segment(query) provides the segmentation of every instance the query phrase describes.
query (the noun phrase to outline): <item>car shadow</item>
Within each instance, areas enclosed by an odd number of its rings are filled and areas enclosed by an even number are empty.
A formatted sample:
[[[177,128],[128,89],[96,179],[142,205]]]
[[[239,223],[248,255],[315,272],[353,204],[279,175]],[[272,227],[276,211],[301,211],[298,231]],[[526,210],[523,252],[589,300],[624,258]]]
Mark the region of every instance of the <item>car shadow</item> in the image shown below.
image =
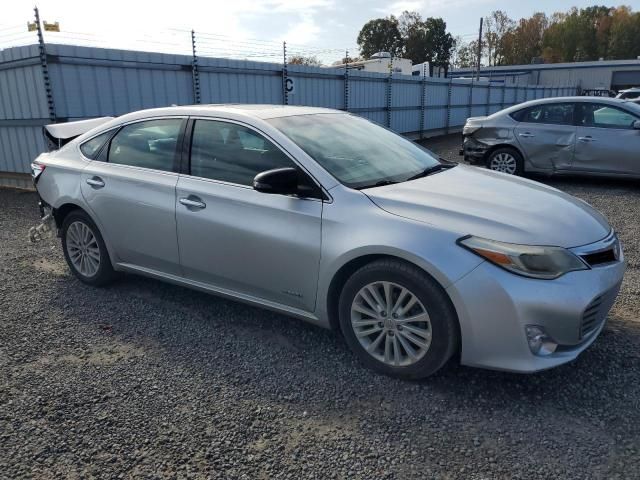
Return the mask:
[[[361,398],[364,393],[370,397],[368,403],[374,410],[388,399],[401,400],[408,405],[422,404],[435,396],[461,408],[480,411],[490,403],[492,409],[508,408],[515,401],[522,407],[564,409],[575,413],[582,408],[595,414],[603,408],[614,409],[634,389],[639,397],[640,328],[613,315],[600,338],[574,362],[551,370],[527,375],[470,368],[458,365],[455,358],[434,376],[420,381],[402,381],[371,372],[359,363],[338,334],[283,315],[147,278],[126,275],[111,287],[98,289],[84,285],[71,276],[61,278],[53,284],[56,299],[51,307],[65,312],[69,319],[101,331],[108,337],[132,344],[170,364],[178,362],[187,371],[198,371],[200,378],[224,379],[231,386],[243,389],[254,389],[263,397],[271,396],[274,401],[297,401],[310,407],[331,401],[327,394],[339,390],[346,396]],[[97,305],[109,315],[96,315]],[[273,376],[282,376],[282,383],[273,383]],[[581,398],[589,402],[579,408]]]
[[[561,189],[568,187],[575,187],[587,189],[602,188],[604,187],[608,189],[607,193],[614,193],[623,194],[629,192],[640,192],[638,179],[607,177],[599,177],[584,175],[560,175],[554,176],[529,173],[526,177]]]

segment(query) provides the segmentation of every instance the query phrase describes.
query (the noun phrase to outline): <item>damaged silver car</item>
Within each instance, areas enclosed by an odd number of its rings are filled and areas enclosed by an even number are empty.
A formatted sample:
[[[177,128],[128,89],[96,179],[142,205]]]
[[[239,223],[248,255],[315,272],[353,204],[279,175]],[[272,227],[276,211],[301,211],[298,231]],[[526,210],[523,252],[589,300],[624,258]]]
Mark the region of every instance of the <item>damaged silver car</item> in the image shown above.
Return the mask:
[[[473,117],[468,119],[463,130],[463,148],[461,152],[469,163],[483,164],[492,170],[514,175],[522,175],[526,173],[601,175],[640,178],[640,106],[631,101],[598,97],[565,97],[530,101],[514,106],[486,117]]]

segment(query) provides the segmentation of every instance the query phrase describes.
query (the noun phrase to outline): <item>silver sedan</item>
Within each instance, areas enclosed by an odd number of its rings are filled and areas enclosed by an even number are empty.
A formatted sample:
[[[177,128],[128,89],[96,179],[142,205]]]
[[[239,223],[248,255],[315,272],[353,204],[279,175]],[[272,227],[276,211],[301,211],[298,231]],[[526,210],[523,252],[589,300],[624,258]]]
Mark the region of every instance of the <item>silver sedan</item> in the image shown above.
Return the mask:
[[[514,106],[486,117],[469,117],[463,130],[463,154],[468,161],[486,165],[489,169],[509,174],[522,175],[527,173],[599,175],[640,178],[640,106],[632,101],[597,97],[565,97],[530,101]]]
[[[531,373],[573,360],[597,338],[620,287],[626,265],[618,239],[603,216],[582,201],[542,184],[472,167],[442,163],[431,152],[367,120],[341,112],[317,108],[247,105],[175,107],[137,112],[115,119],[107,119],[55,152],[39,156],[31,166],[44,215],[54,218],[68,265],[78,280],[96,286],[108,284],[120,271],[139,274],[261,306],[342,332],[349,346],[365,364],[388,375],[418,379],[434,373],[455,355],[464,365]],[[78,125],[68,125],[77,134]]]

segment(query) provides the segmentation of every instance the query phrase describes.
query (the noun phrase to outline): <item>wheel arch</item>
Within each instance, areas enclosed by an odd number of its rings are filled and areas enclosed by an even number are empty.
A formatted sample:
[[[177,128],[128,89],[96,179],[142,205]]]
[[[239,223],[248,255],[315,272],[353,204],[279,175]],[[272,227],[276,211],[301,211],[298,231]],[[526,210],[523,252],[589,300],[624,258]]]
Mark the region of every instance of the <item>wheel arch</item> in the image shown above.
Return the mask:
[[[90,210],[73,201],[69,201],[62,203],[57,207],[52,208],[52,212],[59,235],[61,235],[61,229],[65,219],[71,212],[79,211],[87,215],[91,219],[98,229],[107,249],[112,264],[115,268],[115,259],[117,258],[106,233],[101,223],[96,218]]]
[[[56,223],[56,228],[61,229],[65,219],[69,213],[75,210],[81,210],[92,218],[90,213],[88,212],[79,205],[71,202],[67,202],[52,210],[53,216]]]
[[[349,260],[345,263],[336,271],[331,280],[328,289],[326,299],[327,318],[331,329],[339,332],[339,316],[338,312],[340,293],[346,282],[350,277],[354,273],[363,266],[378,260],[388,259],[398,261],[417,268],[434,280],[440,287],[447,300],[451,305],[456,315],[456,322],[459,333],[460,327],[457,309],[445,286],[438,278],[421,265],[403,257],[388,253],[371,253],[358,256]]]
[[[491,146],[485,153],[484,158],[485,165],[487,163],[491,154],[497,150],[502,148],[509,149],[516,151],[520,155],[524,162],[525,157],[524,152],[518,147],[509,143],[500,143]]]

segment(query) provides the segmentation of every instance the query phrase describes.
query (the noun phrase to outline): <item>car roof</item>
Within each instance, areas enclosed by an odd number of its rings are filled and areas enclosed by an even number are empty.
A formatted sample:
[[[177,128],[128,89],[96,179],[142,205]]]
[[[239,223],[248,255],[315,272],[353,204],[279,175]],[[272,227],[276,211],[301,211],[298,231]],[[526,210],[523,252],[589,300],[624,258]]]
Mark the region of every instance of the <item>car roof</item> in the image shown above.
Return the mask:
[[[118,121],[128,121],[135,120],[139,118],[146,118],[160,116],[170,116],[181,115],[197,116],[201,115],[205,116],[240,117],[247,117],[261,119],[269,119],[283,117],[316,114],[328,114],[345,113],[338,110],[324,108],[301,106],[293,106],[266,104],[205,104],[201,105],[191,105],[166,107],[143,110],[130,113],[117,118]]]
[[[632,100],[628,99],[620,99],[607,97],[591,96],[573,96],[571,97],[555,97],[533,100],[521,103],[495,113],[494,115],[503,114],[507,114],[528,107],[537,105],[555,103],[592,103],[594,102],[613,105],[622,105],[631,106],[635,109],[639,105]]]
[[[96,127],[84,132],[68,145],[81,143],[87,139],[113,128],[117,128],[126,123],[165,117],[184,117],[188,116],[199,117],[217,117],[227,120],[243,121],[255,124],[268,119],[284,117],[318,114],[347,114],[347,112],[324,108],[301,106],[291,106],[267,104],[205,104],[199,105],[172,106],[148,109],[131,112],[101,123]]]
[[[640,87],[633,87],[628,89],[622,90],[620,90],[619,93],[637,92],[640,91]]]

